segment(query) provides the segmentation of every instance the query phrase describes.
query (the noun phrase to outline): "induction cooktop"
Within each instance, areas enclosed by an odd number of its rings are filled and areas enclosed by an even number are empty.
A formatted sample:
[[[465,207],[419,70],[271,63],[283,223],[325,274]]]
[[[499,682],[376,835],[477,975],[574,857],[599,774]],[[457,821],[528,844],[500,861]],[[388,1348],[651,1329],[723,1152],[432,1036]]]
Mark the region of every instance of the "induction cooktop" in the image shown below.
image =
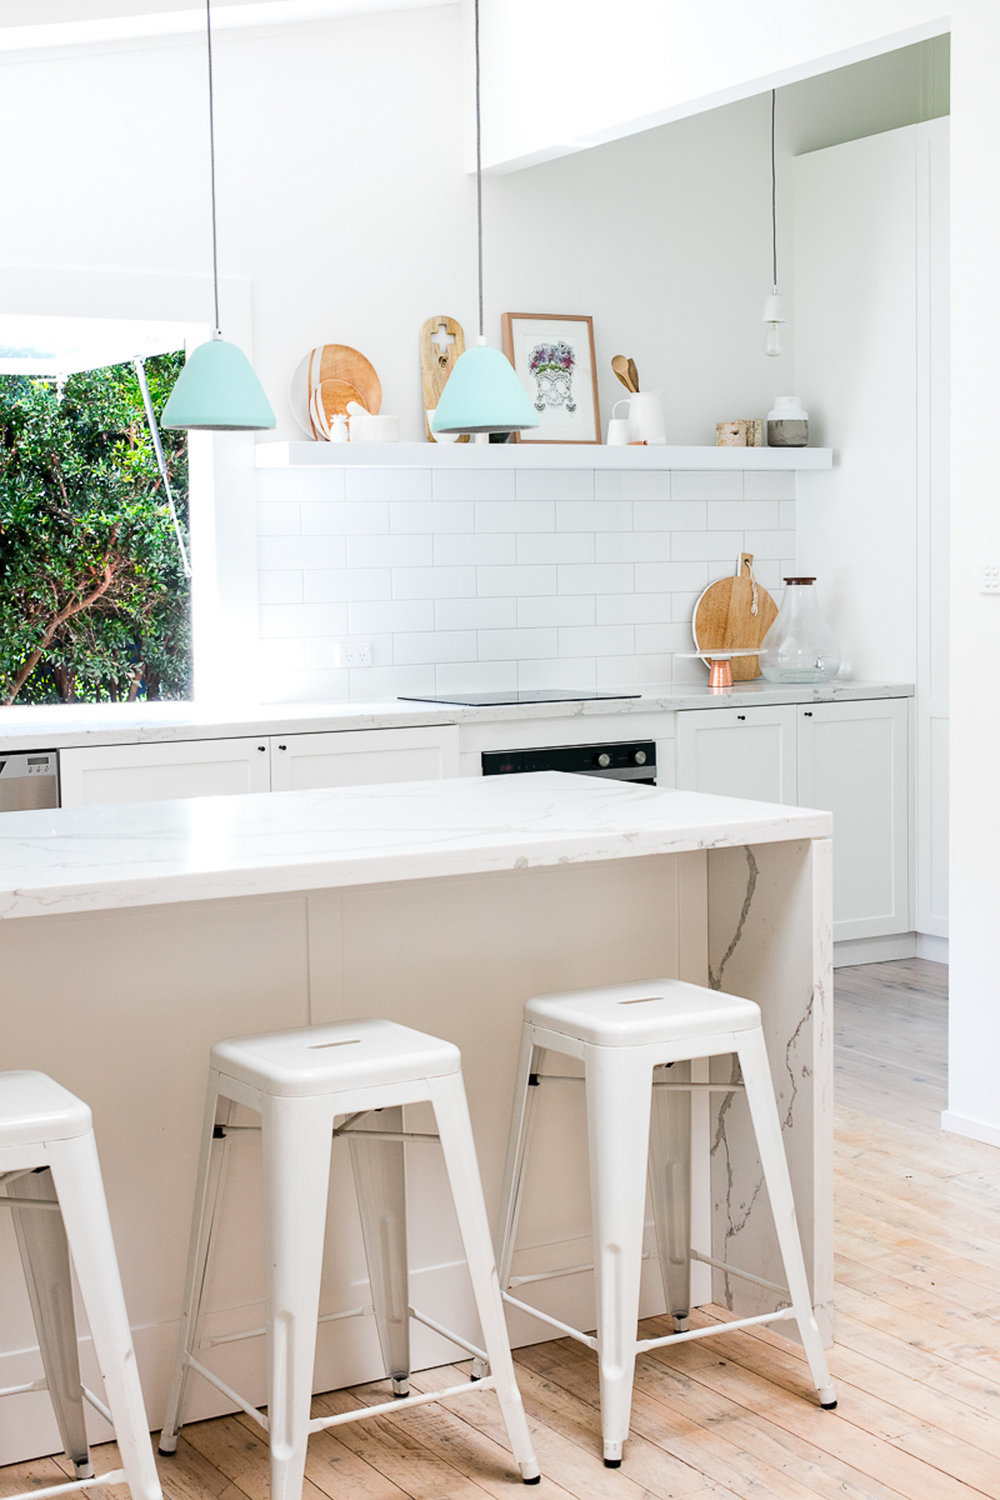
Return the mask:
[[[642,696],[637,692],[606,693],[583,690],[536,689],[473,693],[457,693],[449,695],[397,695],[401,701],[415,701],[457,706],[497,706],[557,702],[579,702],[606,699],[636,698]]]

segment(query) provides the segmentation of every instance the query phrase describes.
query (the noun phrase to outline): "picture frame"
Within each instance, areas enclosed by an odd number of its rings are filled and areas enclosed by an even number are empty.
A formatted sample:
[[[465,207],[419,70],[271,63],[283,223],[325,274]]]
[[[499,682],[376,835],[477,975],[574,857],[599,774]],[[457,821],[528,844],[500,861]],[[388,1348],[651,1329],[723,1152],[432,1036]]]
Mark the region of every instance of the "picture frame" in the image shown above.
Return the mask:
[[[520,313],[504,313],[502,317],[503,348],[539,416],[540,426],[514,433],[514,440],[523,443],[601,443],[593,321],[590,315]]]

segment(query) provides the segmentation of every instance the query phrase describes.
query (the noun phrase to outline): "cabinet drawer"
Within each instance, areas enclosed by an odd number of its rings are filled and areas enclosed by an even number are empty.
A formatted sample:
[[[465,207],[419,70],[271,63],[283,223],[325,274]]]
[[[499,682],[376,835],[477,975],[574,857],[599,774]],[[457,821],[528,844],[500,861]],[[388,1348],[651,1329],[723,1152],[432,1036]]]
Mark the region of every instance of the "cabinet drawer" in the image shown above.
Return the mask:
[[[726,708],[680,712],[677,716],[677,786],[682,789],[792,805],[796,800],[796,708],[785,705],[774,707]]]

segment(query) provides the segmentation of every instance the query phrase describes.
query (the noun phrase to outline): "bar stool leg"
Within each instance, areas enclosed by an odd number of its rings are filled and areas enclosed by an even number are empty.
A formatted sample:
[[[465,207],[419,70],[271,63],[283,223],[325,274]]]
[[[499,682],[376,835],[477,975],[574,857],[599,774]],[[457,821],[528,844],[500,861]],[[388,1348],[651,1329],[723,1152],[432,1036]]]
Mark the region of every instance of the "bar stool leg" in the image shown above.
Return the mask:
[[[163,1500],[153,1456],[129,1323],[117,1269],[117,1260],[94,1137],[88,1134],[59,1144],[51,1168],[83,1301],[132,1500]]]
[[[692,1153],[691,1095],[681,1090],[657,1088],[654,1083],[650,1135],[649,1182],[661,1278],[667,1310],[672,1316],[676,1332],[688,1328],[691,1302],[691,1230]],[[690,1080],[690,1063],[678,1062],[668,1069],[664,1076],[670,1082],[685,1082]]]
[[[769,1196],[788,1287],[813,1380],[822,1406],[831,1410],[837,1405],[836,1391],[829,1371],[821,1337],[814,1313],[797,1224],[793,1197],[767,1053],[762,1033],[758,1030],[738,1033],[738,1057]]]
[[[189,1372],[188,1358],[197,1351],[201,1313],[213,1235],[229,1151],[229,1137],[215,1135],[217,1123],[222,1127],[231,1117],[234,1106],[218,1094],[218,1073],[210,1073],[204,1114],[186,1273],[182,1318],[178,1339],[178,1352],[157,1449],[167,1457],[176,1451]]]
[[[391,1377],[394,1396],[408,1396],[411,1367],[406,1203],[405,1144],[400,1141],[382,1142],[348,1134],[374,1311],[383,1360],[387,1374]],[[399,1133],[403,1127],[403,1107],[391,1107],[372,1112],[364,1121],[364,1128]]]
[[[309,1429],[333,1128],[333,1095],[291,1098],[272,1096],[262,1098],[262,1154],[267,1275],[268,1420],[272,1500],[301,1500]]]
[[[429,1079],[429,1088],[485,1346],[511,1448],[525,1484],[540,1483],[540,1470],[535,1456],[514,1371],[494,1255],[461,1073]]]
[[[522,1032],[515,1078],[515,1090],[511,1113],[501,1202],[504,1206],[504,1218],[498,1226],[497,1243],[497,1259],[500,1289],[506,1292],[510,1279],[512,1262],[525,1180],[525,1168],[532,1132],[538,1088],[529,1081],[543,1068],[545,1051],[533,1044],[533,1029],[525,1024]]]
[[[69,1250],[61,1212],[12,1208],[11,1213],[24,1273],[48,1389],[64,1450],[75,1466],[77,1479],[93,1477],[84,1413],[76,1322],[74,1313]],[[16,1196],[44,1203],[58,1202],[51,1171],[45,1169],[28,1173],[17,1180]]]
[[[629,1048],[591,1047],[586,1052],[586,1083],[602,1432],[605,1465],[616,1468],[621,1464],[623,1445],[628,1433],[634,1375],[651,1108],[651,1070],[648,1060],[633,1059]]]

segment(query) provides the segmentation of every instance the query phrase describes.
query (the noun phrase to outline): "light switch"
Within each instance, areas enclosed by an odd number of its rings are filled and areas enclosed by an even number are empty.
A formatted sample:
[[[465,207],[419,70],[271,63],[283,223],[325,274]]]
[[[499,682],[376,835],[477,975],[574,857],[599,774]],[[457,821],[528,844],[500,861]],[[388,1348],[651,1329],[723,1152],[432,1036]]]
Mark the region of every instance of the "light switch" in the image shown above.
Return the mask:
[[[1000,594],[1000,561],[988,560],[979,563],[979,592],[983,594]]]

